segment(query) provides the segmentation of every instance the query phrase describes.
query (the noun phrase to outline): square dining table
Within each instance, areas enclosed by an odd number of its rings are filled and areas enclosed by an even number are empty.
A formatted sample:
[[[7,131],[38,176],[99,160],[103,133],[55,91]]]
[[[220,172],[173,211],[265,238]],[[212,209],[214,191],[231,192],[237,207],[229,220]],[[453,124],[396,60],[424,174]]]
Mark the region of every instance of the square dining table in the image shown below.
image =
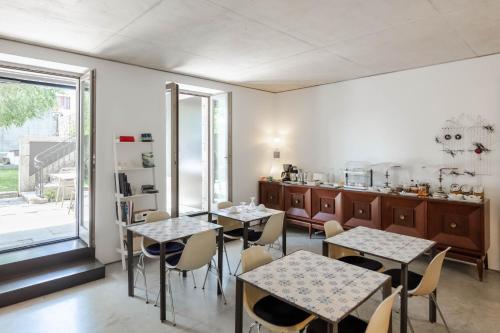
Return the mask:
[[[304,250],[300,250],[237,276],[236,287],[236,304],[235,333],[242,333],[243,297],[243,285],[247,283],[279,299],[316,316],[322,319],[328,323],[328,331],[338,333],[338,323],[369,298],[378,290],[382,288],[384,299],[391,294],[391,278],[386,275],[346,263]]]
[[[222,209],[214,210],[210,211],[208,215],[208,222],[212,221],[213,215],[218,216],[222,216],[233,220],[239,222],[243,225],[243,247],[244,249],[248,248],[248,232],[249,226],[251,222],[260,221],[266,222],[271,216],[279,214],[284,212],[283,211],[267,208],[265,210],[261,210],[257,208],[251,208],[247,206],[232,206],[236,207],[237,211],[232,212],[230,207]],[[282,236],[282,249],[283,255],[286,255],[286,221],[283,221]]]
[[[410,263],[423,254],[430,250],[434,253],[434,249],[436,244],[434,241],[403,235],[385,231],[359,226],[324,240],[323,243],[323,255],[328,257],[328,248],[330,244],[346,248],[360,252],[362,254],[367,254],[399,263],[401,266],[401,281],[402,285],[401,298],[401,308],[400,333],[407,333],[408,299],[408,267]],[[436,316],[434,303],[430,302],[430,314],[431,320]]]
[[[214,223],[210,223],[191,217],[184,216],[148,223],[133,224],[127,227],[127,244],[132,244],[133,238],[133,234],[137,234],[155,241],[160,244],[160,317],[161,321],[166,321],[166,313],[165,260],[165,243],[178,240],[182,240],[196,234],[211,230],[218,230],[218,268],[221,279],[221,286],[223,279],[223,227]],[[127,260],[128,270],[128,296],[134,297],[134,277],[133,260],[129,259],[133,257],[133,251],[132,246],[127,246],[128,256],[129,260]],[[222,294],[219,285],[217,289],[217,295]]]

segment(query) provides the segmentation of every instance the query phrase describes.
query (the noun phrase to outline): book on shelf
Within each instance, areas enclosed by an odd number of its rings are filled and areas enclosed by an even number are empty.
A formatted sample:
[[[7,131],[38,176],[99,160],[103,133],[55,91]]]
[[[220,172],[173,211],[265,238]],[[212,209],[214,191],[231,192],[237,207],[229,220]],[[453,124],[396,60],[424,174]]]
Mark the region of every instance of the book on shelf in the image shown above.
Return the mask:
[[[128,183],[127,175],[124,173],[118,173],[118,189],[120,194],[123,194],[123,196],[128,196],[132,195],[131,186],[129,182]]]
[[[133,223],[134,210],[133,212],[134,203],[131,201],[128,201],[124,202],[120,202],[121,220],[121,222],[125,222],[128,225]],[[116,213],[117,219],[118,221],[120,215],[118,213],[118,203],[116,203]]]

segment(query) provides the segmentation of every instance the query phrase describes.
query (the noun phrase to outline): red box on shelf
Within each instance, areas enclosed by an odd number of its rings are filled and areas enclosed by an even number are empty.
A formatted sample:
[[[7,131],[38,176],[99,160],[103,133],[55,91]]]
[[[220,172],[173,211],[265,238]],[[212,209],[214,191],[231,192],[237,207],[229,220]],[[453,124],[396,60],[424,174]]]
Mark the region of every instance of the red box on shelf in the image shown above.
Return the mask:
[[[134,136],[119,136],[119,141],[122,142],[135,142],[135,140]]]

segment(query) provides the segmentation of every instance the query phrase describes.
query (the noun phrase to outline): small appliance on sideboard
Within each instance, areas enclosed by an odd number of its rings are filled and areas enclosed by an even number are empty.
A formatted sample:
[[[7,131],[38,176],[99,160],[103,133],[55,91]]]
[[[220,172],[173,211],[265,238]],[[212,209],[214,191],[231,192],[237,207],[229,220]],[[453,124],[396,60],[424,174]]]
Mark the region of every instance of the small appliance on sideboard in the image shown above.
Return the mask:
[[[368,162],[347,162],[345,170],[345,188],[348,189],[366,190],[373,186],[373,170],[369,166]]]

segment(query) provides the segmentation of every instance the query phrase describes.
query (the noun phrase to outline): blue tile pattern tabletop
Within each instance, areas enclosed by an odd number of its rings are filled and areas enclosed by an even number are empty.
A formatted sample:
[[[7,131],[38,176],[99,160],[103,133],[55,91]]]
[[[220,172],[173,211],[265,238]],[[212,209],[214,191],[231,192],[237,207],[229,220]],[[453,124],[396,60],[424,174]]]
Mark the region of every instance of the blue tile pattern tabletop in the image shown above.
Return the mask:
[[[183,217],[172,218],[155,222],[148,223],[144,223],[137,225],[132,225],[127,228],[135,233],[146,237],[160,243],[176,240],[209,230],[215,230],[223,227],[213,223],[206,222],[192,217],[183,216]]]
[[[248,206],[233,206],[234,208],[231,207],[222,209],[216,210],[211,211],[212,214],[225,217],[242,222],[249,222],[258,220],[282,213],[285,212],[268,208],[261,209],[257,208],[251,208]]]
[[[333,323],[339,322],[381,287],[390,278],[386,275],[342,262],[303,250],[299,250],[291,254],[238,276],[238,278],[292,304]]]
[[[359,226],[324,240],[328,243],[344,247],[398,262],[404,264],[408,264],[435,245],[434,241],[408,236],[380,230]]]

